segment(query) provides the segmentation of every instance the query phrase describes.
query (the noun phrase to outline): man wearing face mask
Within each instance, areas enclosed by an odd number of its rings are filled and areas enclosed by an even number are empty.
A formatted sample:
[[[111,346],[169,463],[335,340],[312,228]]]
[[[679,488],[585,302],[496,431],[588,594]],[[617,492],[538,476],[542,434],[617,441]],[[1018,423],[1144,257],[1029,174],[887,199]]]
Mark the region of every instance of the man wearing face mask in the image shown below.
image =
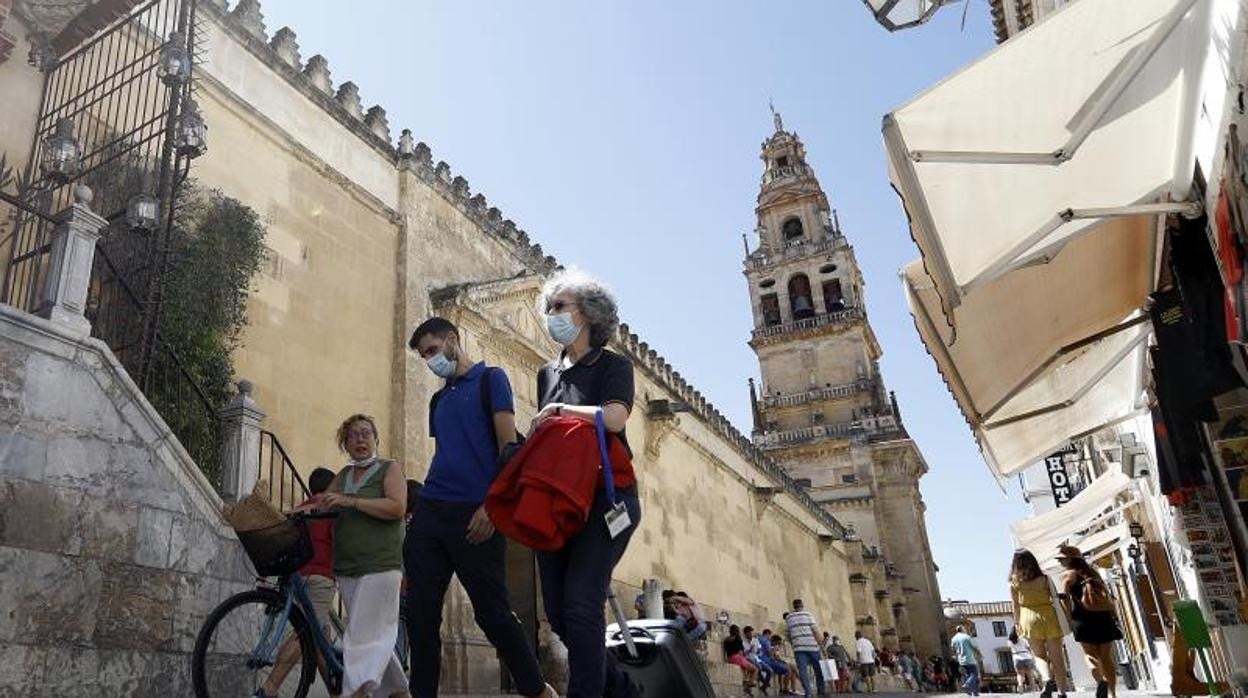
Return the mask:
[[[444,599],[452,574],[457,575],[472,603],[476,622],[500,655],[522,695],[556,698],[555,691],[545,682],[537,658],[508,602],[505,581],[505,542],[492,525],[481,503],[498,472],[497,459],[502,447],[516,439],[514,403],[509,381],[503,369],[472,361],[465,352],[456,326],[444,318],[432,317],[421,324],[413,333],[408,346],[425,360],[431,372],[447,381],[430,402],[430,430],[437,443],[434,458],[409,524],[404,545],[411,666],[410,689],[414,698],[432,698],[438,694],[441,651],[440,631]]]

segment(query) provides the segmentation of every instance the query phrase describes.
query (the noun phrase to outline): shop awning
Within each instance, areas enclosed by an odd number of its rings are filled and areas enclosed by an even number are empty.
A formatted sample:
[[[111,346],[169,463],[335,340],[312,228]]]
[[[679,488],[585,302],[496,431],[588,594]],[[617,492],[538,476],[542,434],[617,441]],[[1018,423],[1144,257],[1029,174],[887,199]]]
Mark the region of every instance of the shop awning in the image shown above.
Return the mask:
[[[1026,468],[1069,441],[1139,414],[1144,408],[1145,355],[1150,324],[1138,308],[1151,289],[1154,232],[1150,221],[1124,218],[1109,225],[1104,234],[1079,238],[1047,265],[1025,268],[985,284],[953,311],[956,328],[946,322],[934,284],[918,259],[904,269],[904,281],[916,327],[976,436],[987,463],[1001,477]]]
[[[1093,562],[1103,556],[1111,552],[1129,538],[1130,534],[1128,526],[1123,523],[1118,523],[1081,538],[1072,539],[1069,543],[1079,548],[1089,562]],[[1043,571],[1051,573],[1060,570],[1061,566],[1056,556],[1056,550],[1050,550],[1046,556],[1037,555],[1037,559]]]
[[[1012,524],[1011,530],[1017,544],[1029,550],[1042,561],[1053,556],[1058,546],[1065,543],[1078,546],[1087,554],[1091,552],[1089,546],[1099,546],[1104,544],[1100,539],[1094,538],[1111,518],[1136,501],[1131,478],[1119,471],[1112,471],[1099,477],[1063,506]],[[1129,493],[1125,499],[1119,497]]]
[[[1194,205],[1179,203],[1188,199],[1194,167],[1193,134],[1199,107],[1200,76],[1209,42],[1212,0],[1083,0],[1073,3],[884,118],[884,133],[892,180],[906,207],[910,226],[949,322],[957,323],[952,313],[974,292],[1011,271],[1050,260],[1062,247],[1119,219],[1175,211],[1194,212]]]

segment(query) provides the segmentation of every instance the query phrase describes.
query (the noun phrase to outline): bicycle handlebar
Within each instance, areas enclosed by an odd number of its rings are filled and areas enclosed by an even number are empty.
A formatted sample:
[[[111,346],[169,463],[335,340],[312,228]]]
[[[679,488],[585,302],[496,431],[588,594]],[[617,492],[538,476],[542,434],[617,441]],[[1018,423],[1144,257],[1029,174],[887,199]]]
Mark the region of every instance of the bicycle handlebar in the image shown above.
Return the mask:
[[[310,520],[333,519],[339,517],[339,512],[335,511],[328,512],[312,511],[299,511],[290,513],[289,518],[299,520]]]

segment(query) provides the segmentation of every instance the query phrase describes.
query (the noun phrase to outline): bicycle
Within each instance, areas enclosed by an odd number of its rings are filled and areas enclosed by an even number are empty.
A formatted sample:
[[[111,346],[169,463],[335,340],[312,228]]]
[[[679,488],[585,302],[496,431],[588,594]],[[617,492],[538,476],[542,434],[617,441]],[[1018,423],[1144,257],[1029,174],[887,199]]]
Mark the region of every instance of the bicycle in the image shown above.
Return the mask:
[[[307,592],[307,586],[297,570],[313,557],[306,525],[309,520],[332,518],[338,514],[298,512],[276,525],[257,531],[239,532],[239,537],[260,578],[256,588],[233,595],[221,603],[210,613],[199,631],[192,656],[192,681],[196,698],[214,698],[263,695],[285,698],[305,698],[319,669],[331,694],[340,694],[343,674],[343,652],[326,637]],[[257,693],[275,672],[286,669],[275,692]],[[281,657],[290,637],[296,639],[297,654]],[[331,611],[329,620],[341,636],[342,624]],[[268,582],[267,577],[277,577],[276,583]]]

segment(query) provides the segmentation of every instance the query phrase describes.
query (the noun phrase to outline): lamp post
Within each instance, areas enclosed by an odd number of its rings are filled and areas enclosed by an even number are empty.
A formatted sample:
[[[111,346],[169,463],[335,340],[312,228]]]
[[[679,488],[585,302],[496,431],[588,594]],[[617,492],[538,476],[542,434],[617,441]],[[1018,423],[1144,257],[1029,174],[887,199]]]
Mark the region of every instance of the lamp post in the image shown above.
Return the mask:
[[[73,135],[74,123],[70,118],[65,117],[57,121],[53,134],[44,141],[40,159],[40,169],[43,176],[59,184],[63,184],[69,181],[81,171],[82,163],[82,148]]]
[[[891,32],[915,27],[928,21],[942,6],[950,4],[958,0],[863,0],[875,17],[876,21],[882,26]]]
[[[150,175],[145,175],[142,188],[127,201],[126,217],[127,225],[134,231],[150,232],[156,229],[159,223],[159,203],[153,192],[152,180]]]
[[[206,152],[207,126],[195,100],[188,97],[175,123],[174,130],[174,146],[179,154],[192,159],[198,157]]]
[[[162,82],[169,87],[176,87],[186,84],[191,78],[192,60],[188,48],[185,34],[180,31],[174,31],[169,34],[169,39],[162,45],[159,56],[158,73]]]

